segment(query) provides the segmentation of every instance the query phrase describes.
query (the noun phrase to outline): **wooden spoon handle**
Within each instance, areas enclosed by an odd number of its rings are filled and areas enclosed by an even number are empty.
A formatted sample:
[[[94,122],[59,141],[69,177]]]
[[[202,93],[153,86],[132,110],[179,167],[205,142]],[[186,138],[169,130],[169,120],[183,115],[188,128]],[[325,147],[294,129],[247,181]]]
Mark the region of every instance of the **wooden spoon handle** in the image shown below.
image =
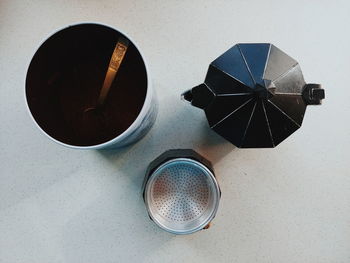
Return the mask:
[[[122,62],[128,47],[129,43],[129,42],[126,38],[122,37],[120,37],[116,45],[110,60],[109,66],[107,71],[101,91],[98,99],[97,106],[99,106],[103,105],[113,82],[117,73]]]

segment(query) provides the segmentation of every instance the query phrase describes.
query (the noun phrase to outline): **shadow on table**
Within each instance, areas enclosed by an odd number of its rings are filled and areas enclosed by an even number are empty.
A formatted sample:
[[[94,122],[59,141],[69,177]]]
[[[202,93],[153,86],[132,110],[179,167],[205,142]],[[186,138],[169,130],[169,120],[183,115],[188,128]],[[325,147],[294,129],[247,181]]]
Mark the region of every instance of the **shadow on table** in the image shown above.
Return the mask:
[[[221,159],[237,148],[220,136],[211,129],[210,128],[203,113],[199,121],[191,122],[191,119],[198,118],[198,114],[191,114],[187,108],[184,107],[179,110],[170,116],[167,116],[166,124],[156,125],[151,130],[150,134],[147,135],[137,143],[120,149],[98,150],[97,153],[104,157],[107,160],[113,163],[120,169],[119,163],[130,164],[145,160],[146,158],[150,162],[166,150],[173,149],[193,149],[211,161],[213,165],[219,163]],[[131,154],[133,158],[126,160]],[[158,149],[164,149],[161,151],[155,152]],[[119,160],[123,158],[123,162]]]
[[[172,149],[193,149],[206,158],[212,163],[215,170],[215,165],[219,163],[225,156],[237,148],[210,129],[205,118],[202,113],[198,119],[198,112],[191,112],[185,106],[176,111],[172,114],[168,114],[164,124],[160,123],[163,120],[159,117],[156,124],[146,136],[138,142],[125,148],[110,150],[100,150],[95,152],[116,169],[116,171],[132,183],[132,191],[140,196],[142,183],[144,178],[145,172],[150,162],[167,150]]]
[[[108,164],[115,168],[116,172],[131,182],[131,193],[137,193],[138,196],[141,196],[141,189],[146,170],[150,162],[167,150],[172,149],[193,149],[211,162],[215,170],[215,165],[219,163],[225,156],[237,148],[236,147],[211,130],[202,112],[190,111],[185,106],[171,114],[167,114],[165,122],[160,115],[154,126],[148,134],[137,143],[124,148],[111,150],[100,150],[96,151]],[[140,205],[144,209],[143,201]]]

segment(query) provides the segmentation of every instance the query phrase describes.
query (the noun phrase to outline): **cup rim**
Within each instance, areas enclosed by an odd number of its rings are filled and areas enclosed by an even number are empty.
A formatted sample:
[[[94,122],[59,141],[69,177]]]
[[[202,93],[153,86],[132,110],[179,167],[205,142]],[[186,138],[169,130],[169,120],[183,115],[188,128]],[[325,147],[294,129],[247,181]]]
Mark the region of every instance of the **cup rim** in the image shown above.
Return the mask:
[[[61,145],[69,148],[78,149],[101,149],[116,143],[120,142],[129,136],[139,126],[140,126],[150,107],[152,99],[152,86],[150,82],[150,73],[148,63],[145,59],[144,55],[139,47],[130,36],[123,31],[115,28],[112,26],[107,24],[96,22],[78,22],[62,27],[47,35],[40,43],[35,51],[30,58],[27,67],[26,76],[24,80],[24,94],[25,104],[30,116],[32,120],[42,133],[55,142]],[[122,34],[128,38],[136,48],[140,54],[145,66],[146,73],[147,79],[147,85],[146,96],[142,106],[141,110],[136,118],[130,126],[124,131],[120,134],[114,138],[110,140],[100,144],[85,146],[80,146],[68,144],[60,141],[56,139],[51,136],[43,129],[40,126],[35,119],[29,107],[26,93],[27,89],[26,81],[28,73],[29,68],[33,58],[42,45],[51,37],[59,32],[73,26],[86,25],[89,24],[97,25],[107,27]]]

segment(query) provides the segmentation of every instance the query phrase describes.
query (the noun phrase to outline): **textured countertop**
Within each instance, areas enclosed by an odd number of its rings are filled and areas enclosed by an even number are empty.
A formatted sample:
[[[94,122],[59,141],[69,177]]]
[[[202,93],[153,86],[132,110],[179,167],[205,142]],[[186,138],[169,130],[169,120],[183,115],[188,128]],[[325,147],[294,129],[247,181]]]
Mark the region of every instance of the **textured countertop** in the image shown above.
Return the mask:
[[[349,1],[202,1],[95,1],[91,0],[39,1],[1,0],[0,5],[0,147],[0,262],[10,263],[21,262],[85,262],[296,262],[301,263],[350,262],[350,90],[348,83],[350,68]],[[84,151],[68,149],[54,143],[41,134],[27,113],[24,97],[24,80],[30,59],[41,42],[56,30],[74,23],[91,21],[108,24],[127,33],[138,43],[147,59],[159,101],[159,114],[153,129],[142,141],[128,148],[117,151]],[[240,150],[229,144],[209,129],[202,111],[192,107],[180,100],[181,92],[202,82],[210,62],[237,42],[271,42],[300,62],[306,82],[322,83],[327,93],[323,105],[308,107],[302,128],[274,149]],[[213,162],[222,193],[219,211],[210,229],[186,236],[177,236],[164,232],[149,220],[141,196],[141,186],[145,170],[150,161],[166,150],[173,148],[193,148]]]

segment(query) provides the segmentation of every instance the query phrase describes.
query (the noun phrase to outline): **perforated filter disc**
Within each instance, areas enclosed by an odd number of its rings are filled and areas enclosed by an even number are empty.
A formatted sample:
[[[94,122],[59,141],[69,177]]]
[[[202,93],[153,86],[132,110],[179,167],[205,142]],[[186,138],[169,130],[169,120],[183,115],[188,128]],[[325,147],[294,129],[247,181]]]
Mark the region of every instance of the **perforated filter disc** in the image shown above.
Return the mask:
[[[151,175],[146,185],[145,194],[145,198],[146,206],[150,215],[154,222],[167,231],[178,234],[189,234],[204,228],[214,217],[217,210],[220,197],[220,191],[215,178],[211,171],[205,166],[199,162],[192,159],[184,158],[176,158],[160,165]]]

